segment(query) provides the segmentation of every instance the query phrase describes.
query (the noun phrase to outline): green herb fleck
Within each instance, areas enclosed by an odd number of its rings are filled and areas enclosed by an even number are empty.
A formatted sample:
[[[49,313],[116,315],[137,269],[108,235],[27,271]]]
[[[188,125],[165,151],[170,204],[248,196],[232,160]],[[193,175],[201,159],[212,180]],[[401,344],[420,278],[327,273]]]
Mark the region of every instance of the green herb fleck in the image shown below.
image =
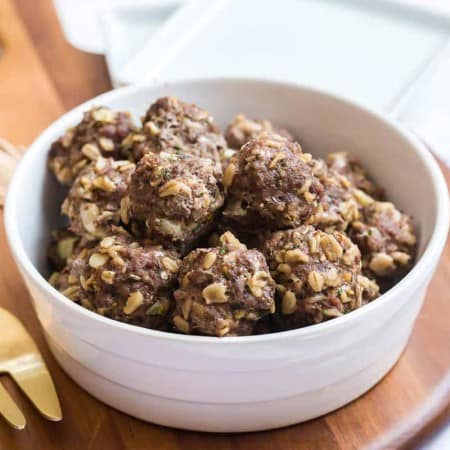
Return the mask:
[[[165,180],[170,177],[169,170],[166,168],[162,168],[160,174],[162,179]]]
[[[147,309],[146,314],[149,315],[164,315],[166,314],[168,309],[168,305],[166,302],[158,301],[155,303]]]
[[[228,252],[228,248],[226,246],[222,246],[221,248],[220,246],[219,253],[221,255],[223,255],[227,253]]]

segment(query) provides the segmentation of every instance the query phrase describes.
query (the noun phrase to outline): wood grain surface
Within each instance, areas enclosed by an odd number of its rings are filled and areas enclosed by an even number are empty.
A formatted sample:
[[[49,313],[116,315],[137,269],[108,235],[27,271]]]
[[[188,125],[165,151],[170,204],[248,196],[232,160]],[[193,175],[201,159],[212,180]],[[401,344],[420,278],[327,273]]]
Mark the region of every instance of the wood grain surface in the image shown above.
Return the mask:
[[[28,422],[26,430],[21,432],[13,431],[0,419],[0,450],[20,450],[143,449],[186,449],[199,450],[213,448],[218,450],[239,449],[359,449],[372,442],[419,410],[450,366],[450,243],[449,240],[437,272],[430,286],[424,307],[421,312],[408,347],[399,362],[380,384],[352,404],[324,417],[302,424],[270,432],[230,435],[216,435],[175,430],[145,423],[105,406],[78,387],[59,367],[49,352],[30,302],[28,294],[10,255],[5,238],[4,227],[0,224],[0,304],[19,317],[36,340],[53,374],[62,405],[65,420],[59,423],[48,422],[41,418],[6,377],[1,379],[26,414]],[[0,46],[4,49],[0,59],[0,135],[19,145],[27,145],[50,123],[60,114],[75,105],[110,88],[103,59],[77,51],[64,40],[50,0],[0,0]],[[446,170],[447,181],[450,182],[450,171]]]

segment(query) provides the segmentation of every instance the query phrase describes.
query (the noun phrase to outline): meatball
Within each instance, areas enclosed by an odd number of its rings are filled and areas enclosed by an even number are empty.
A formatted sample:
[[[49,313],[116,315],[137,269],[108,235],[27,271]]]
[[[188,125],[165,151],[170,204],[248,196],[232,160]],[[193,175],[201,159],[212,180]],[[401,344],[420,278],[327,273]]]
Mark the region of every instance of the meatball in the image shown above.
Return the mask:
[[[142,120],[143,124],[143,130],[139,137],[130,137],[129,141],[132,146],[134,155],[137,161],[145,154],[151,152],[155,153],[166,152],[180,154],[190,154],[197,157],[211,159],[219,164],[219,152],[226,147],[225,139],[207,111],[193,104],[185,103],[174,97],[162,97],[151,105]]]
[[[112,235],[104,238],[93,247],[84,249],[68,261],[67,266],[59,273],[53,274],[50,280],[55,287],[72,300],[93,311],[110,318],[145,327],[159,329],[167,329],[172,305],[171,291],[174,286],[181,261],[171,252],[144,242],[139,243],[124,235]]]
[[[347,232],[351,224],[355,221],[361,220],[363,211],[366,206],[374,201],[372,197],[362,190],[354,186],[352,182],[345,176],[328,167],[324,160],[318,159],[314,161],[313,174],[319,179],[323,187],[323,194],[320,202],[317,203],[311,215],[305,223],[328,232],[337,230]]]
[[[250,140],[255,139],[265,132],[279,135],[290,141],[295,141],[293,135],[287,130],[271,123],[270,121],[264,119],[260,120],[249,119],[244,114],[238,114],[228,126],[225,132],[225,138],[228,145],[230,147],[237,150]]]
[[[117,159],[122,159],[127,156],[123,154],[122,141],[135,129],[130,114],[126,112],[115,112],[105,107],[95,107],[84,113],[82,121],[74,127],[67,130],[65,134],[52,144],[49,155],[49,167],[61,184],[70,186],[78,174],[90,161],[95,160],[101,155]]]
[[[89,165],[78,175],[69,191],[67,196],[62,205],[62,212],[69,217],[71,231],[90,240],[103,237],[111,233],[112,227],[120,225],[122,216],[126,214],[121,207],[121,203],[127,191],[131,175],[134,171],[135,165],[128,161],[117,161],[110,158],[99,157],[95,163]]]
[[[416,251],[416,238],[411,217],[402,213],[390,202],[372,201],[365,206],[362,212],[360,220],[353,222],[349,232],[350,237],[360,248],[362,255],[364,272],[379,279],[391,279],[405,275],[413,264]]]
[[[305,225],[295,229],[275,232],[263,243],[261,249],[267,260],[273,277],[277,284],[277,312],[276,321],[280,329],[296,328],[324,321],[342,315],[360,307],[377,296],[379,290],[376,283],[361,275],[361,255],[359,249],[344,233],[336,231],[329,233]]]
[[[356,158],[352,156],[347,152],[328,153],[326,160],[328,167],[341,175],[345,176],[354,186],[368,194],[375,199],[380,200],[383,198],[383,190],[372,181],[366,171]]]
[[[319,202],[323,192],[322,184],[312,173],[314,164],[311,155],[303,153],[299,144],[290,142],[283,138],[276,135],[263,135],[245,144],[242,148],[232,159],[224,173],[224,184],[228,191],[228,196],[224,213],[224,218],[241,231],[253,231],[257,229],[278,229],[291,228],[299,225],[309,217]]]
[[[222,182],[222,173],[218,171],[216,165],[212,160],[187,154],[174,154],[163,152],[157,154],[147,154],[138,163],[135,171],[131,178],[129,189],[129,197],[125,200],[129,205],[129,213],[131,220],[136,222],[136,228],[142,229],[145,236],[164,245],[177,248],[183,251],[188,248],[199,238],[209,230],[213,223],[214,217],[223,204],[224,200]]]
[[[318,178],[323,188],[323,193],[320,202],[316,203],[311,214],[305,223],[321,229],[325,231],[332,231],[334,230],[345,231],[353,220],[357,220],[360,216],[360,201],[362,196],[368,196],[361,191],[357,190],[347,178],[328,168],[324,160],[318,159],[314,161],[313,175]]]
[[[264,256],[256,249],[249,250],[229,232],[224,234],[220,237],[221,247],[196,249],[185,257],[180,268],[179,279],[180,287],[174,294],[176,305],[173,320],[175,327],[180,331],[186,333],[197,333],[222,337],[225,336],[248,335],[252,333],[258,320],[268,314],[274,313],[275,309],[274,296],[274,282],[271,277]]]

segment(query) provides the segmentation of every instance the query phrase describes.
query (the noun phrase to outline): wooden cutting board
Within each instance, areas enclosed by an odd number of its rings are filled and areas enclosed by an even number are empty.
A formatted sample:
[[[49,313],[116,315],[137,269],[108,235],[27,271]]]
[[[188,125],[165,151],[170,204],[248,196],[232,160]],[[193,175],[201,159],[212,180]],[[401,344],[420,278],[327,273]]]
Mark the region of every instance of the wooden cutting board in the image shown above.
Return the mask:
[[[148,424],[121,413],[101,403],[82,390],[58,366],[48,350],[25,288],[8,250],[3,225],[0,225],[0,305],[7,308],[21,319],[38,343],[53,374],[64,412],[64,420],[59,423],[47,422],[39,416],[7,378],[2,380],[25,413],[28,423],[26,430],[21,432],[13,431],[0,419],[0,450],[30,449],[34,450],[129,449],[224,449],[346,449],[361,448],[396,427],[414,411],[420,411],[425,401],[450,367],[450,240],[448,243],[436,274],[430,286],[424,307],[421,312],[409,345],[399,362],[380,384],[352,404],[324,417],[302,424],[270,432],[229,435],[218,435],[181,431]],[[110,88],[104,61],[101,57],[84,54],[74,49],[64,40],[50,0],[31,1],[27,0],[0,0],[0,46],[4,49],[0,59],[0,135],[19,145],[28,145],[40,131],[64,111],[81,102]],[[444,171],[450,184],[450,170]]]

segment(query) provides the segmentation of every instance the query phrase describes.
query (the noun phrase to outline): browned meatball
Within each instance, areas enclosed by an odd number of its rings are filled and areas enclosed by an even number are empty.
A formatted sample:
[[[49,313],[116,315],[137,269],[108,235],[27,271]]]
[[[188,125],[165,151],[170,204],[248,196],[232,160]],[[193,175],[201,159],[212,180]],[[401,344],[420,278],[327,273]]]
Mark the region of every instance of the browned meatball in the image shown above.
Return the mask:
[[[224,199],[221,179],[222,175],[212,160],[205,158],[200,158],[187,154],[178,155],[164,152],[158,154],[147,154],[138,163],[135,171],[131,178],[128,203],[129,203],[130,218],[140,226],[147,237],[168,246],[173,246],[182,250],[188,248],[209,229],[213,222],[215,215],[222,205]]]
[[[350,223],[360,217],[360,206],[357,198],[359,193],[347,178],[328,168],[324,160],[318,159],[313,161],[314,166],[313,171],[314,176],[318,178],[323,188],[323,193],[320,202],[316,203],[311,214],[305,222],[325,231],[332,231],[334,230],[345,231]]]
[[[175,293],[176,308],[173,319],[173,323],[178,330],[187,333],[196,333],[219,336],[247,335],[252,333],[258,320],[265,315],[273,313],[275,309],[274,298],[274,283],[270,275],[264,256],[257,249],[249,250],[229,232],[224,234],[220,237],[221,247],[196,249],[186,256],[182,263],[179,276],[180,287]]]
[[[277,284],[277,322],[281,329],[297,328],[337,317],[356,309],[377,296],[379,290],[376,283],[361,275],[361,257],[359,249],[344,233],[336,231],[328,233],[306,225],[295,229],[275,232],[264,242],[261,249],[267,260],[273,277]]]
[[[84,114],[82,121],[74,127],[67,130],[65,134],[52,144],[49,155],[49,166],[60,183],[66,185],[71,185],[78,173],[90,162],[97,159],[100,155],[117,159],[122,159],[127,156],[123,153],[122,140],[135,129],[130,114],[126,112],[115,112],[105,107],[94,107]]]
[[[107,317],[149,328],[167,329],[170,309],[172,305],[171,292],[177,277],[180,261],[173,253],[156,246],[136,242],[125,236],[116,235],[106,237],[92,248],[86,248],[70,259],[65,269],[59,274],[53,274],[50,280],[63,294],[85,307]]]
[[[366,273],[379,279],[399,277],[407,273],[413,264],[416,251],[416,238],[411,217],[402,213],[390,202],[371,201],[363,210],[360,220],[353,222],[349,234],[351,238],[360,248],[363,258],[363,268]]]
[[[298,226],[309,217],[320,200],[324,189],[318,178],[314,176],[312,171],[314,164],[311,155],[302,153],[300,145],[296,143],[292,143],[276,135],[264,135],[245,144],[242,148],[233,158],[224,173],[224,184],[228,191],[228,196],[224,213],[224,218],[241,231],[253,231],[257,229],[280,229]]]
[[[250,119],[242,114],[238,114],[228,126],[225,132],[225,138],[229,147],[233,149],[239,149],[247,142],[258,137],[265,132],[279,135],[290,141],[294,141],[295,140],[292,134],[287,130],[272,123],[268,120],[265,119],[261,120]]]
[[[373,182],[368,174],[359,161],[347,152],[335,152],[328,154],[326,160],[328,167],[341,175],[345,176],[354,186],[368,194],[375,199],[379,200],[383,198],[383,190]]]
[[[349,179],[327,166],[324,160],[318,159],[314,161],[313,174],[319,179],[323,187],[323,194],[320,202],[315,205],[312,213],[305,223],[328,232],[337,230],[347,232],[350,225],[355,221],[362,220],[363,209],[369,204],[375,200],[363,190],[356,188]]]
[[[182,154],[187,153],[198,157],[211,159],[219,163],[219,152],[226,147],[225,139],[207,111],[193,104],[185,103],[174,97],[162,97],[152,104],[143,118],[143,130],[138,137],[131,135],[127,144],[132,146],[134,155],[137,161],[145,154],[149,152],[158,153],[162,151],[171,153]]]
[[[95,163],[89,165],[78,175],[62,205],[62,212],[70,219],[70,230],[76,234],[92,240],[103,237],[111,233],[113,226],[118,226],[124,213],[121,209],[121,202],[127,191],[131,175],[134,171],[135,165],[128,161],[117,161],[111,158],[99,157]]]

